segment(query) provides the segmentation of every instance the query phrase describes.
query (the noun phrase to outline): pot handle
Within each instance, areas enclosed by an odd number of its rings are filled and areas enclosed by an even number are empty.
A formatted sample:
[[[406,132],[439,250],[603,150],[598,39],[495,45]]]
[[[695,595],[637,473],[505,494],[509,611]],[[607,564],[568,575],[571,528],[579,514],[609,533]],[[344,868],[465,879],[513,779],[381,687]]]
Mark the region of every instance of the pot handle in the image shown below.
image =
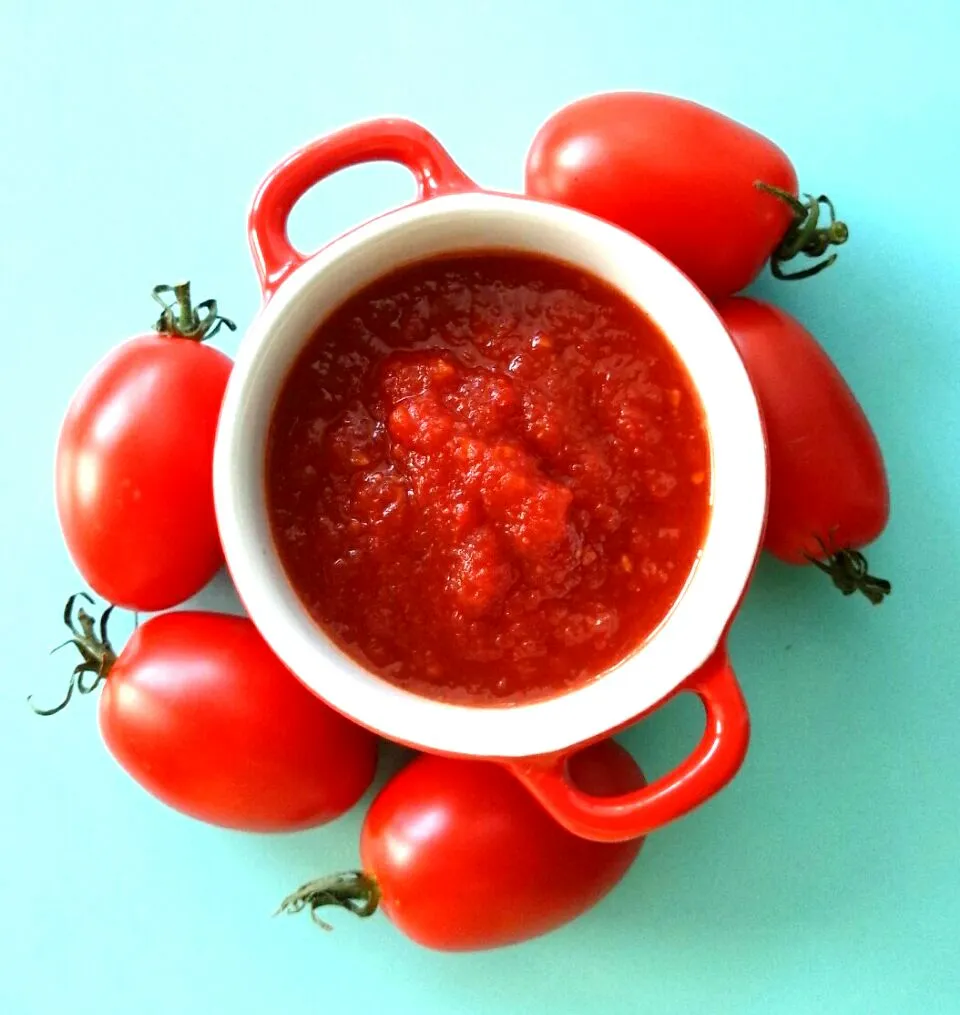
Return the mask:
[[[475,184],[465,175],[435,137],[417,123],[403,119],[379,119],[356,124],[326,136],[296,151],[274,168],[261,184],[253,200],[248,221],[249,240],[264,297],[270,297],[279,284],[307,258],[290,244],[287,232],[288,218],[297,201],[311,188],[325,178],[345,168],[367,162],[386,161],[400,163],[412,172],[418,184],[418,200],[453,192],[477,189]]]
[[[706,727],[702,739],[691,755],[672,771],[633,793],[611,797],[594,797],[575,786],[568,776],[567,760],[579,747],[563,754],[504,762],[562,826],[579,836],[596,841],[615,842],[643,836],[694,809],[725,786],[738,771],[745,756],[749,739],[749,717],[744,699],[728,658],[725,645],[721,645],[707,661],[669,696],[689,691],[699,696],[706,710]]]

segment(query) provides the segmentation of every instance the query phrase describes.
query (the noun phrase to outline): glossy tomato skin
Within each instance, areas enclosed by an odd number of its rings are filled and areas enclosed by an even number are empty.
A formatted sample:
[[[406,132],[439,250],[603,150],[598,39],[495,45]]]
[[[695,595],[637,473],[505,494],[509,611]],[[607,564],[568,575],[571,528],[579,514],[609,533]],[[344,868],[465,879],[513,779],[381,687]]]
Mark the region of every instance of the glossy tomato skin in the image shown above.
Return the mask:
[[[808,563],[808,556],[825,557],[822,543],[832,550],[861,548],[876,539],[886,527],[890,510],[888,480],[879,444],[862,408],[836,366],[816,340],[796,319],[777,307],[750,298],[736,297],[717,303],[717,308],[742,358],[758,398],[767,433],[770,476],[770,500],[764,548],[788,563]]]
[[[89,586],[106,601],[129,609],[155,611],[177,605],[200,590],[215,574],[223,560],[214,511],[212,469],[213,448],[220,407],[232,364],[226,354],[192,340],[151,334],[127,340],[104,357],[84,380],[68,407],[56,448],[55,491],[59,520],[71,558]]]
[[[509,772],[496,763],[422,755],[390,780],[372,804],[361,833],[361,857],[365,871],[376,879],[381,895],[381,908],[405,935],[422,945],[446,952],[496,948],[532,938],[563,925],[595,905],[623,878],[641,848],[642,840],[610,844],[581,839],[559,826]],[[600,794],[624,793],[642,786],[643,776],[629,754],[612,740],[593,745],[571,760],[573,776],[585,789]]]
[[[645,92],[615,92],[586,97],[559,110],[539,130],[527,155],[525,177],[527,195],[565,204],[609,221],[637,235],[675,263],[708,297],[717,298],[740,291],[755,279],[792,224],[795,215],[783,200],[756,189],[757,180],[797,195],[796,172],[784,152],[765,137],[722,114],[685,99]]]
[[[136,630],[106,678],[99,706],[100,729],[109,750],[133,778],[164,803],[192,817],[221,826],[259,832],[298,830],[333,820],[354,805],[371,783],[377,762],[377,737],[330,709],[287,670],[263,640],[249,619],[214,613],[180,611],[151,618]]]

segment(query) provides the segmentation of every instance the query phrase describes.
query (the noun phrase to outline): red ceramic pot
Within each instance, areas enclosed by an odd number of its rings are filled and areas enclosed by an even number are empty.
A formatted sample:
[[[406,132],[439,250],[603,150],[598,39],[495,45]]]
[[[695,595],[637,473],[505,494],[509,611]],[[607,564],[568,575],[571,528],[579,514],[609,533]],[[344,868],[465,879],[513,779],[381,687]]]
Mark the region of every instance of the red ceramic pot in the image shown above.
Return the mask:
[[[472,183],[427,130],[401,119],[356,124],[291,154],[262,183],[250,213],[249,236],[264,295],[264,306],[242,340],[224,403],[215,453],[216,508],[227,562],[242,600],[267,641],[292,671],[329,704],[382,736],[429,752],[497,760],[509,768],[560,823],[586,838],[611,841],[641,836],[691,810],[721,789],[736,773],[748,748],[748,712],[726,651],[727,632],[758,556],[766,509],[767,475],[764,437],[757,402],[735,347],[708,301],[674,265],[633,235],[575,210],[518,196],[485,192]],[[486,248],[524,251],[565,261],[617,288],[650,316],[680,355],[701,398],[711,447],[711,515],[699,559],[680,597],[661,626],[625,660],[587,684],[547,700],[495,708],[449,704],[404,691],[368,671],[343,652],[312,619],[289,584],[272,542],[265,495],[265,451],[269,420],[282,382],[300,350],[322,320],[362,287],[399,266],[439,255]],[[698,695],[706,711],[706,728],[695,751],[673,771],[622,798],[597,798],[575,787],[568,777],[566,761],[579,747],[624,728],[684,691]],[[356,227],[310,255],[295,250],[287,237],[287,219],[305,191],[340,169],[370,161],[396,161],[411,170],[420,189],[417,200]]]

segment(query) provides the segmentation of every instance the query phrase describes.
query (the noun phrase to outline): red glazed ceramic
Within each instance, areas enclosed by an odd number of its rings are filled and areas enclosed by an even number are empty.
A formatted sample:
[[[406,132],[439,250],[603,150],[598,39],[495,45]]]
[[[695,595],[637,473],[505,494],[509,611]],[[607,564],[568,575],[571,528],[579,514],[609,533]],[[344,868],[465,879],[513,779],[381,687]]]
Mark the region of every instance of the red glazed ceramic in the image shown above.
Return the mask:
[[[249,214],[249,236],[265,302],[241,343],[223,407],[215,454],[215,489],[218,520],[228,566],[245,607],[273,649],[299,678],[332,706],[385,737],[429,752],[498,760],[510,769],[562,825],[587,838],[611,842],[644,835],[704,803],[735,775],[748,748],[748,711],[726,651],[727,633],[757,558],[765,518],[767,487],[765,444],[758,406],[742,364],[725,329],[706,299],[669,261],[635,237],[603,221],[557,205],[481,190],[462,172],[434,137],[414,123],[393,119],[358,124],[321,139],[288,156],[262,183]],[[289,368],[318,325],[351,295],[394,268],[439,255],[488,249],[524,251],[567,262],[615,287],[646,312],[680,355],[701,399],[711,447],[711,514],[700,558],[680,598],[660,627],[627,658],[589,683],[549,699],[497,707],[449,704],[410,693],[379,678],[346,655],[310,616],[288,582],[272,541],[265,494],[266,440],[271,413]],[[597,798],[575,787],[567,776],[567,759],[581,746],[629,725],[685,691],[699,696],[707,715],[704,733],[693,753],[674,770],[641,789],[617,798]],[[408,167],[418,184],[417,200],[356,227],[308,256],[288,241],[287,220],[296,202],[314,185],[347,166],[387,160]]]

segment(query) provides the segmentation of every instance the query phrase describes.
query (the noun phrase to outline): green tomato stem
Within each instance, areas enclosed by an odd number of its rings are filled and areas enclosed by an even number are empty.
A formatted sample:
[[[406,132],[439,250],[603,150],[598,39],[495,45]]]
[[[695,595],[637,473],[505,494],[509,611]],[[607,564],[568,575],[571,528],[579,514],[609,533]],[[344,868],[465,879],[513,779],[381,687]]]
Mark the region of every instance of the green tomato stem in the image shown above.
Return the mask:
[[[233,331],[237,330],[234,322],[218,314],[217,302],[211,299],[198,304],[195,309],[192,304],[189,281],[182,281],[172,285],[157,285],[152,291],[152,297],[163,309],[155,327],[158,333],[172,337],[201,342],[216,335],[222,325]],[[164,294],[173,294],[173,305],[169,304],[164,298]],[[198,311],[206,311],[202,316]]]
[[[75,690],[82,695],[92,693],[108,676],[117,659],[107,633],[107,625],[114,606],[108,607],[100,617],[98,633],[95,629],[95,619],[81,607],[77,611],[74,621],[74,605],[81,598],[92,604],[93,600],[86,592],[73,594],[67,601],[64,612],[63,620],[71,634],[70,638],[52,651],[56,652],[68,645],[75,645],[82,657],[82,661],[75,666],[65,696],[59,704],[49,709],[40,709],[32,704],[32,695],[28,697],[28,703],[35,713],[42,716],[48,716],[58,713],[68,705]],[[86,674],[93,674],[93,680],[87,680]]]
[[[756,188],[786,203],[793,212],[794,220],[771,257],[771,271],[774,277],[783,280],[798,280],[815,275],[829,267],[837,260],[835,253],[809,267],[791,272],[784,272],[782,264],[800,255],[813,259],[823,257],[831,246],[841,245],[849,239],[849,229],[845,223],[837,219],[833,203],[826,195],[815,196],[805,193],[803,201],[783,189],[758,180],[754,182]],[[823,206],[828,210],[829,220],[825,225],[821,224],[821,215]]]
[[[332,926],[317,915],[317,908],[332,905],[343,908],[360,917],[368,917],[376,913],[380,900],[380,890],[375,878],[361,871],[348,871],[308,882],[289,895],[282,901],[275,914],[296,914],[309,907],[311,917],[314,923],[326,930],[332,930]]]
[[[831,549],[818,537],[819,542],[824,555],[822,559],[806,553],[807,560],[824,573],[829,576],[834,586],[847,596],[859,591],[874,605],[880,605],[892,591],[892,585],[888,580],[871,575],[868,570],[867,560],[861,552],[847,548],[836,550]]]

